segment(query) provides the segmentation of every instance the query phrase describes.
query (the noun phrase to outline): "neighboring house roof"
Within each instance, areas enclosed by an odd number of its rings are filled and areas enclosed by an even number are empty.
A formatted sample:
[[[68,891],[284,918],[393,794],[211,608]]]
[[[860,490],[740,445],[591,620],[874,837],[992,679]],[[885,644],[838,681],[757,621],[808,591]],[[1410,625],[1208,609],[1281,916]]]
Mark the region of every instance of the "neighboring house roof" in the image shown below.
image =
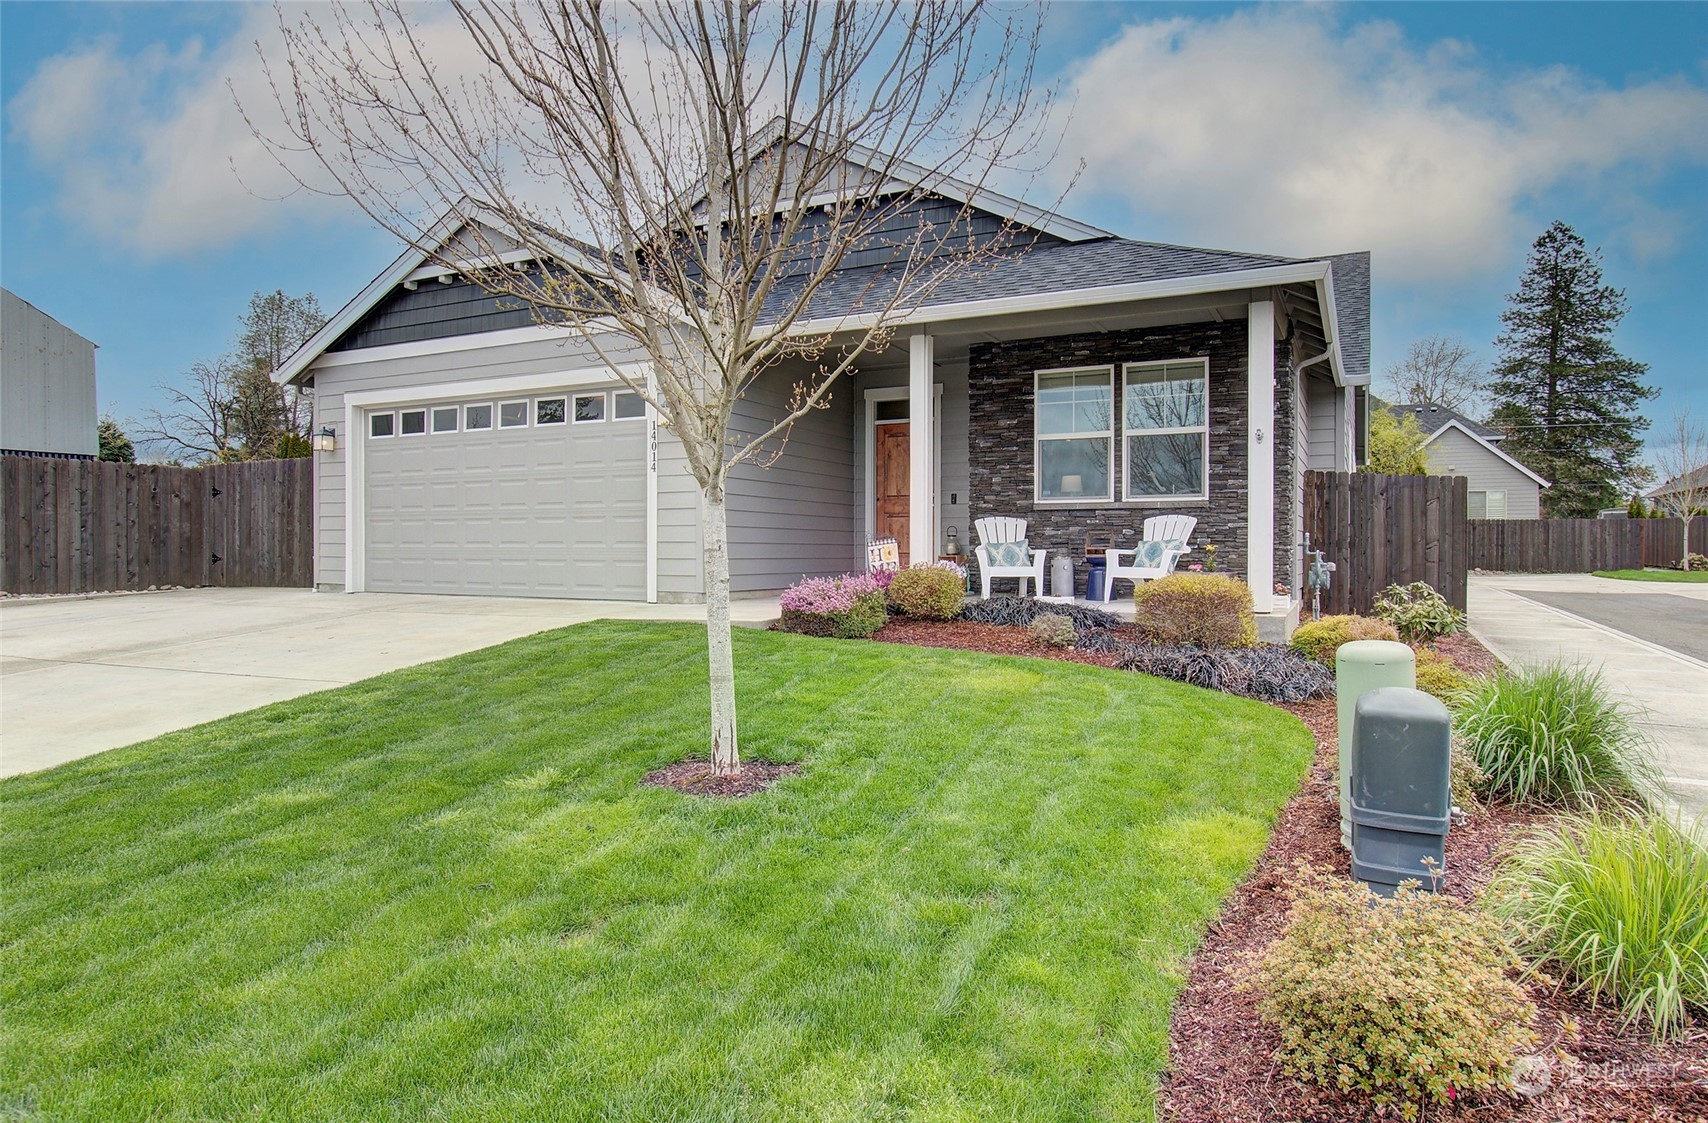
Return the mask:
[[[1687,487],[1701,487],[1708,486],[1708,463],[1687,473],[1672,477],[1644,493],[1645,498],[1654,498]]]
[[[1494,428],[1449,408],[1430,402],[1412,403],[1383,403],[1384,407],[1397,418],[1409,415],[1415,418],[1424,433],[1433,437],[1450,423],[1455,423],[1462,429],[1479,437],[1486,442],[1498,442],[1505,439],[1505,434]]]
[[[1536,482],[1539,487],[1546,488],[1551,486],[1551,482],[1541,476],[1505,452],[1490,440],[1475,431],[1456,417],[1448,421],[1426,438],[1422,445],[1426,447],[1449,430],[1458,430],[1497,457]]]

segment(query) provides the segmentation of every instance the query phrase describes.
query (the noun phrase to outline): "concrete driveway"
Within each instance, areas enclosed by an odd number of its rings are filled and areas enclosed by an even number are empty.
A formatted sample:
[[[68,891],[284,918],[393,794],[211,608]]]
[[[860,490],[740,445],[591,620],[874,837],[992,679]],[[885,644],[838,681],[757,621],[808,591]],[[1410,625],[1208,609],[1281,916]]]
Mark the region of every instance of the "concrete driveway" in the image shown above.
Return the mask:
[[[0,776],[33,771],[273,702],[355,681],[402,667],[436,660],[554,628],[601,618],[704,621],[704,606],[467,597],[322,593],[291,589],[193,589],[150,593],[0,602]],[[776,600],[746,600],[731,605],[736,623],[761,624],[777,616]]]
[[[1708,585],[1631,582],[1580,575],[1506,575],[1471,575],[1469,591],[1470,629],[1503,661],[1526,663],[1565,659],[1598,667],[1612,687],[1635,704],[1641,715],[1640,724],[1654,743],[1667,788],[1688,819],[1708,816],[1708,618]]]

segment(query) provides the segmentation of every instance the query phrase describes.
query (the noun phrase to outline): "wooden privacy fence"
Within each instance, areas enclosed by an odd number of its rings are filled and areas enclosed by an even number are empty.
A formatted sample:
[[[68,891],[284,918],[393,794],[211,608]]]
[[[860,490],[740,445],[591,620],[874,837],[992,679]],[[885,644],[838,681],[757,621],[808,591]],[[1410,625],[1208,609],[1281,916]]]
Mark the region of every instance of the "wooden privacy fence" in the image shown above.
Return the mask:
[[[1312,542],[1337,568],[1321,605],[1324,613],[1368,613],[1377,594],[1388,585],[1424,581],[1442,593],[1455,608],[1466,609],[1469,537],[1465,530],[1469,488],[1464,477],[1386,475],[1366,473],[1311,472],[1305,474],[1303,525]],[[1307,606],[1311,594],[1304,590]]]
[[[5,455],[0,462],[0,518],[5,523],[0,545],[0,579],[6,592],[39,594],[145,589],[152,585],[308,587],[312,580],[312,461],[308,458],[238,463],[191,468]]]
[[[1643,568],[1643,520],[1619,519],[1532,519],[1528,520],[1469,520],[1471,564],[1474,568],[1507,572],[1546,573],[1586,573],[1591,571]]]
[[[1667,567],[1677,565],[1682,557],[1684,521],[1676,518],[1630,520],[1641,525],[1642,543],[1642,565],[1652,567]],[[1708,516],[1698,515],[1690,520],[1690,548],[1692,553],[1708,555]]]

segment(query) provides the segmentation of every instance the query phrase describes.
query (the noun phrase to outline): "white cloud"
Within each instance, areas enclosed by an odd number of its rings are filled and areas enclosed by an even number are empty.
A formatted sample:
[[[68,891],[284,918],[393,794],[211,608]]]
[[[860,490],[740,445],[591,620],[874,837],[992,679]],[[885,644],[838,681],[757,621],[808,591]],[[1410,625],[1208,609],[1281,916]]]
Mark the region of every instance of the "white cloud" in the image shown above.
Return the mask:
[[[1419,51],[1392,24],[1380,21],[1343,27],[1332,9],[1290,6],[1249,10],[1216,20],[1170,19],[1131,25],[1072,74],[1078,102],[1061,151],[1088,161],[1080,191],[1126,199],[1144,238],[1159,224],[1183,241],[1301,254],[1371,248],[1384,279],[1457,279],[1506,262],[1514,245],[1529,242],[1538,218],[1525,210],[1539,195],[1563,185],[1591,188],[1605,202],[1629,199],[1649,217],[1678,218],[1640,198],[1642,183],[1677,162],[1708,159],[1708,91],[1679,80],[1609,89],[1561,67],[1502,76],[1491,73],[1468,47],[1449,40]],[[1644,229],[1645,250],[1665,241],[1671,232]]]

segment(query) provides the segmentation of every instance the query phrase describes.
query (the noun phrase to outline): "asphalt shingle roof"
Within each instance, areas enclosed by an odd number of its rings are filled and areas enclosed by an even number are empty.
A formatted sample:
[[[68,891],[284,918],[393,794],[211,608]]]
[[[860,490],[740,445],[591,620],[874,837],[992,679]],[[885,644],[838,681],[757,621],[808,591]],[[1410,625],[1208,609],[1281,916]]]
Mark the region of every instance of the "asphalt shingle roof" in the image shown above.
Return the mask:
[[[1498,430],[1458,412],[1434,403],[1423,402],[1419,403],[1382,403],[1396,417],[1410,415],[1416,418],[1421,431],[1431,435],[1450,422],[1457,422],[1469,431],[1484,439],[1497,442],[1504,439],[1504,434]]]
[[[1300,258],[1169,245],[1112,237],[1079,242],[1039,245],[1021,254],[1004,256],[942,284],[921,307],[927,308],[969,301],[1033,295],[1138,282],[1214,275],[1315,260],[1329,260],[1334,281],[1338,335],[1346,375],[1356,380],[1369,374],[1369,253],[1355,253],[1322,258]],[[881,308],[893,290],[895,278],[883,265],[843,271],[828,279],[812,297],[806,318],[827,318]],[[768,304],[773,313],[799,292],[797,279],[780,284]]]

